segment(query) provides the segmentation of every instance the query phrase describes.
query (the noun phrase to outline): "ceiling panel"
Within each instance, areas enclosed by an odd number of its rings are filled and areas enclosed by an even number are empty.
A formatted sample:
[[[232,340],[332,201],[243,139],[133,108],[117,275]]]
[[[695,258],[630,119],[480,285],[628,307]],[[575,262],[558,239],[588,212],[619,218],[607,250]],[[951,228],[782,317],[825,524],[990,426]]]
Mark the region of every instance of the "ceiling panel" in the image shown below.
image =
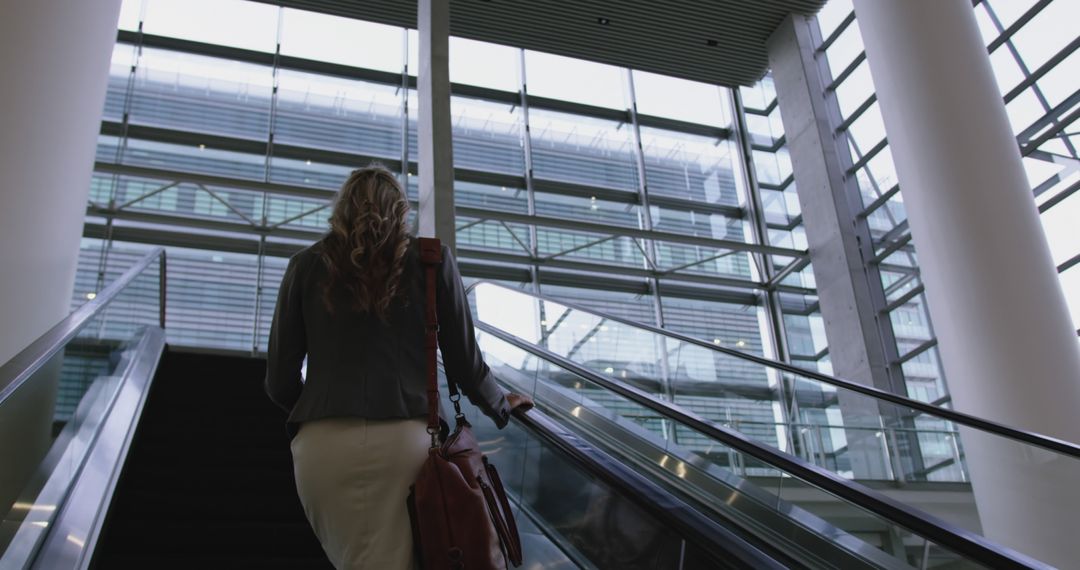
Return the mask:
[[[720,0],[698,1],[654,0],[451,0],[451,35],[518,47],[727,86],[749,85],[761,78],[768,67],[766,39],[788,13],[814,14],[827,0]],[[416,2],[407,0],[256,0],[272,4],[412,28],[416,27]]]

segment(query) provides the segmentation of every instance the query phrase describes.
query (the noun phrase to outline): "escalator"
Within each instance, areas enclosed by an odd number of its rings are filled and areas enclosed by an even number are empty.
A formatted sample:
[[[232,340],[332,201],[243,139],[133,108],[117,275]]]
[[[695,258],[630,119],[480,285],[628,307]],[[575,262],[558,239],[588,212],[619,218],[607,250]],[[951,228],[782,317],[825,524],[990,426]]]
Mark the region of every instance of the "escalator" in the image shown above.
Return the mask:
[[[261,391],[266,362],[253,358],[165,351],[93,556],[92,568],[331,568],[302,513],[296,494],[282,414]],[[689,510],[679,514],[679,504],[617,464],[606,463],[582,444],[575,445],[557,425],[533,417],[504,431],[478,425],[491,459],[496,461],[509,488],[519,500],[525,486],[536,500],[519,516],[526,559],[532,568],[616,567],[635,568],[673,568],[768,567],[771,561],[730,536],[730,544],[721,541],[724,529]]]
[[[726,398],[761,398],[775,388],[746,384],[704,386],[700,378],[680,378],[670,342],[693,341],[490,284],[473,289],[479,340],[489,363],[506,388],[534,396],[536,409],[516,416],[505,430],[497,430],[474,409],[467,410],[484,450],[499,469],[516,509],[528,568],[1044,568],[1041,563],[850,480],[842,471],[852,465],[806,449],[803,440],[769,440],[766,431],[705,419],[692,408],[709,389],[721,390]],[[190,567],[329,568],[297,502],[282,414],[262,395],[263,361],[258,358],[167,350],[164,346],[164,255],[156,250],[0,370],[0,423],[35,422],[19,409],[44,409],[51,438],[29,455],[17,494],[11,495],[0,536],[0,568],[129,568]],[[633,336],[632,359],[617,350],[581,351],[590,344],[602,346],[616,333],[621,342]],[[785,378],[795,399],[814,396]],[[587,333],[560,337],[560,326],[570,325]],[[665,356],[649,361],[649,343]],[[1071,443],[1058,450],[1073,459]],[[861,448],[853,436],[849,456]],[[821,465],[805,460],[823,456]]]
[[[282,414],[263,394],[265,360],[234,355],[175,351],[164,346],[164,252],[158,249],[0,369],[0,423],[8,431],[46,425],[45,443],[19,450],[3,449],[5,457],[25,451],[30,469],[17,479],[18,491],[7,501],[0,542],[0,568],[330,568],[298,505]],[[528,568],[781,568],[781,563],[537,412],[516,419],[511,427],[500,432],[484,420],[477,421],[479,434],[515,500]]]

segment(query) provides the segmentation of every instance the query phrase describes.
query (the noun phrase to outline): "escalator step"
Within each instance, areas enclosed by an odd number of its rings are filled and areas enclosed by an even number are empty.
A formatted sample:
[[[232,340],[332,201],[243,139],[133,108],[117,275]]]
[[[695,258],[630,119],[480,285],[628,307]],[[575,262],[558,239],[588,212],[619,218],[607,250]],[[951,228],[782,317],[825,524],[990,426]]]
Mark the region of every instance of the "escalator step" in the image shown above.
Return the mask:
[[[114,496],[92,566],[101,569],[124,568],[331,568],[301,509],[297,496],[283,414],[263,393],[264,360],[166,352],[160,365]]]
[[[277,557],[265,557],[261,558],[247,557],[210,556],[194,554],[190,556],[181,556],[164,560],[160,557],[152,556],[119,556],[110,560],[109,569],[134,570],[162,569],[167,570],[218,569],[264,569],[273,570],[277,569],[288,570],[333,570],[333,567],[324,556],[283,558]]]

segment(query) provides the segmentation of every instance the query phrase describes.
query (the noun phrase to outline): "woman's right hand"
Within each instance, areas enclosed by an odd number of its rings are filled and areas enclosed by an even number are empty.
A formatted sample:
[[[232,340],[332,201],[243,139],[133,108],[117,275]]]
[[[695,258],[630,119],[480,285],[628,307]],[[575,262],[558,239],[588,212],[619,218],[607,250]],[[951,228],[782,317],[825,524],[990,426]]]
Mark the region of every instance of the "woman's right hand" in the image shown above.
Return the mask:
[[[510,393],[505,396],[512,411],[519,409],[522,411],[526,411],[534,407],[534,403],[530,396],[514,393]]]

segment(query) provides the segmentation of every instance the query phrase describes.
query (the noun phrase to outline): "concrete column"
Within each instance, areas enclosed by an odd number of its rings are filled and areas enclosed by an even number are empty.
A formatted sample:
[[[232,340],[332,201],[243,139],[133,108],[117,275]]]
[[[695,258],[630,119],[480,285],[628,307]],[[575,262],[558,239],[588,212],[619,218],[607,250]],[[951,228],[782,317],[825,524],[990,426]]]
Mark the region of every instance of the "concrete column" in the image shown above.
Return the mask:
[[[418,0],[418,27],[420,47],[418,85],[419,106],[418,123],[419,206],[418,217],[419,235],[429,237],[438,237],[454,251],[456,247],[453,178],[452,132],[450,109],[450,87],[448,61],[449,43],[449,0]]]
[[[950,391],[958,410],[1071,441],[1080,441],[1076,410],[1080,408],[1080,350],[998,87],[969,0],[853,1],[896,167]],[[1080,558],[1080,544],[1073,530],[1080,503],[1078,462],[970,433],[962,434],[977,504],[986,536],[1060,567],[1073,567]]]
[[[0,72],[5,86],[0,92],[0,145],[4,150],[0,155],[0,268],[0,363],[6,361],[68,314],[89,187],[121,1],[45,0],[10,4],[0,20]]]
[[[0,76],[5,84],[0,91],[0,231],[0,362],[6,362],[69,313],[89,186],[121,1],[38,0],[6,3],[0,23]],[[18,390],[0,413],[0,515],[7,515],[11,504],[51,443],[51,432],[59,361],[52,361],[32,383]],[[4,524],[0,536],[13,529]]]
[[[866,259],[872,255],[869,229],[857,216],[861,209],[857,191],[846,186],[844,152],[833,136],[824,87],[815,57],[809,18],[793,14],[781,23],[768,42],[771,67],[794,173],[833,369],[838,376],[886,390],[903,392],[903,385],[890,375],[888,346],[892,339],[883,340],[878,308],[884,305],[881,288],[867,266]],[[856,479],[889,479],[890,467],[883,445],[885,438],[875,436],[881,414],[876,401],[841,390],[839,397],[845,426],[848,443],[848,452]]]

